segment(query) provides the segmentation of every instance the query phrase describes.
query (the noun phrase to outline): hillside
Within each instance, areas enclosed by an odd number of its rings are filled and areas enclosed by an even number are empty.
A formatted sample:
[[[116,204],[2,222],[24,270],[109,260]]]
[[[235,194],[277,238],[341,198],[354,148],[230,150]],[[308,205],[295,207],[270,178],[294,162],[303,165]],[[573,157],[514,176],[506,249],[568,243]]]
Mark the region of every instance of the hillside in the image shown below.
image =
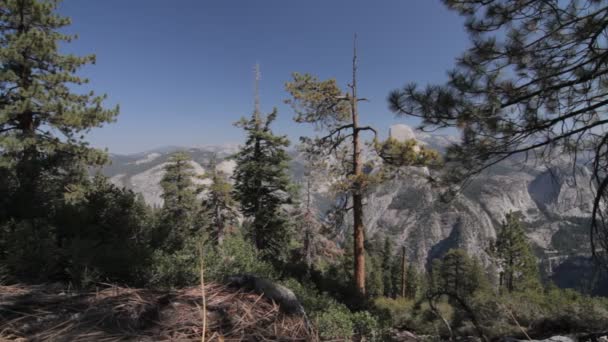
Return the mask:
[[[521,211],[527,232],[542,263],[545,274],[550,276],[557,269],[567,274],[556,275],[556,280],[563,285],[571,284],[571,278],[568,274],[575,269],[580,277],[581,267],[559,266],[569,259],[583,261],[588,253],[587,221],[590,216],[593,189],[589,187],[589,171],[583,167],[578,168],[575,176],[567,161],[557,158],[553,165],[536,165],[512,159],[501,163],[476,178],[457,199],[449,203],[441,202],[437,191],[421,180],[402,177],[378,186],[368,198],[365,208],[365,223],[368,237],[390,235],[399,246],[405,246],[409,258],[421,266],[428,265],[431,259],[439,257],[449,249],[459,247],[478,257],[488,266],[488,257],[486,250],[491,239],[495,238],[497,229],[508,211]],[[159,206],[162,202],[159,182],[163,173],[163,168],[171,152],[180,149],[175,146],[132,155],[112,155],[112,164],[103,170],[113,183],[124,186],[142,194],[149,204]],[[237,150],[235,145],[220,145],[185,149],[191,154],[196,172],[202,174],[212,155],[216,154],[221,161],[218,166],[228,174],[233,170],[234,162],[226,159]],[[441,151],[458,139],[452,136],[445,136],[416,132],[404,125],[396,125],[390,128],[390,135],[399,139],[415,139],[428,146]],[[292,176],[297,182],[302,176],[302,157],[293,151],[293,159],[291,165]],[[331,200],[327,193],[315,193],[315,200],[320,209],[326,209]],[[338,243],[342,242],[348,232],[337,231]]]

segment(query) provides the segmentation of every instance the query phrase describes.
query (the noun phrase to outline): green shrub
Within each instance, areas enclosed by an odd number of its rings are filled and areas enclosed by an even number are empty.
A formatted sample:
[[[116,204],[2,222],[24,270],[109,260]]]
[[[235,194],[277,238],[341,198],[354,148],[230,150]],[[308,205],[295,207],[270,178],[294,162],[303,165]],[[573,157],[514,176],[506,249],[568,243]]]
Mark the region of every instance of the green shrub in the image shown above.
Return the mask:
[[[401,327],[413,319],[412,315],[414,307],[414,301],[410,299],[400,297],[395,299],[387,297],[379,297],[374,300],[374,312],[380,319],[383,325],[393,327]]]
[[[210,280],[221,281],[228,276],[239,274],[252,274],[270,279],[276,279],[277,273],[274,268],[269,262],[262,260],[261,256],[251,243],[243,238],[240,234],[232,235],[226,237],[221,247],[205,246],[205,256],[204,260],[205,266],[205,277]]]
[[[528,334],[534,337],[549,334],[567,334],[601,330],[608,326],[608,304],[606,298],[595,298],[583,295],[572,290],[551,288],[544,292],[534,291],[516,292],[499,296],[492,293],[479,294],[474,300],[472,306],[483,329],[490,338],[505,336],[517,336],[524,337],[518,324],[526,329]]]
[[[168,251],[161,249],[156,250],[152,255],[151,270],[149,277],[149,283],[155,287],[177,287],[192,286],[200,283],[200,250],[203,245],[205,277],[207,281],[222,281],[228,276],[239,274],[250,274],[271,279],[276,279],[276,272],[271,264],[262,260],[253,246],[240,235],[232,235],[226,237],[221,247],[205,243],[203,238],[190,238],[185,241],[183,248],[173,251]]]
[[[200,281],[200,266],[199,247],[202,241],[191,239],[186,241],[182,249],[171,252],[160,250],[156,250],[152,256],[152,262],[151,273],[149,281],[152,286],[165,288],[189,286],[196,284]]]
[[[0,228],[4,237],[0,246],[2,250],[2,259],[0,263],[4,265],[5,279],[10,282],[19,281],[23,281],[36,283],[49,281],[48,279],[58,275],[62,271],[59,264],[61,253],[57,246],[55,239],[55,228],[42,219],[33,219],[16,222],[11,220]]]
[[[320,293],[312,283],[301,283],[294,279],[287,279],[281,283],[292,290],[305,309],[308,315],[317,327],[319,335],[322,339],[338,340],[350,340],[355,334],[366,337],[368,339],[379,336],[379,324],[376,318],[367,312],[356,313],[354,314],[343,304],[338,302],[327,293]]]
[[[378,319],[367,311],[361,311],[353,314],[351,319],[352,321],[355,335],[359,337],[361,340],[370,341],[381,341],[381,336],[382,330],[379,323]]]
[[[327,309],[314,317],[314,321],[317,327],[319,335],[322,339],[339,339],[350,340],[354,334],[354,328],[352,320],[352,314],[345,305],[335,304],[325,308]]]

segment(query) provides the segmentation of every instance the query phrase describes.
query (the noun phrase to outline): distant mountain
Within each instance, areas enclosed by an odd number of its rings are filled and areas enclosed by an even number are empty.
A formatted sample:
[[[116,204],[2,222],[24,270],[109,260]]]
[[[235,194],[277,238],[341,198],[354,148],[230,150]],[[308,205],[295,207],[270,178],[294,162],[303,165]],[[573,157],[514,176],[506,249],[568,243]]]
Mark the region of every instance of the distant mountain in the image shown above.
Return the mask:
[[[447,204],[440,201],[438,192],[419,178],[405,176],[378,186],[366,200],[365,213],[365,222],[368,238],[378,234],[391,236],[398,246],[405,246],[410,259],[422,267],[428,265],[430,260],[441,255],[451,248],[463,248],[483,261],[485,265],[490,265],[486,250],[508,211],[520,211],[536,253],[543,261],[543,269],[548,276],[568,259],[577,258],[578,262],[589,254],[588,228],[593,192],[589,182],[590,173],[585,167],[578,167],[575,175],[568,161],[557,158],[551,166],[523,164],[516,159],[509,160],[495,166],[475,179],[460,197]],[[162,204],[159,182],[162,177],[163,168],[169,156],[176,148],[165,148],[132,155],[111,155],[112,164],[103,170],[113,183],[124,186],[142,194],[148,203],[158,206]],[[221,161],[219,166],[230,174],[235,166],[234,161],[225,159],[238,150],[238,145],[224,145],[204,146],[185,149],[191,154],[196,172],[203,173],[211,156],[216,153]],[[459,141],[457,137],[417,133],[405,125],[391,126],[391,136],[400,139],[413,138],[430,147],[443,151],[451,144]],[[302,179],[303,167],[300,156],[294,151],[291,169],[294,180]],[[330,199],[326,194],[320,193],[315,196],[319,207],[327,207]],[[343,238],[349,231],[336,232]],[[567,279],[562,274],[559,279]]]
[[[160,181],[164,172],[164,167],[172,153],[178,151],[184,151],[189,153],[193,160],[192,164],[196,173],[203,174],[214,153],[220,162],[218,166],[226,172],[231,174],[234,167],[234,161],[227,160],[228,157],[238,151],[238,145],[232,144],[225,145],[211,145],[191,148],[173,147],[164,147],[141,153],[126,155],[111,155],[111,164],[103,168],[102,173],[109,177],[111,182],[119,186],[128,188],[142,194],[147,203],[154,206],[158,206],[162,205]]]

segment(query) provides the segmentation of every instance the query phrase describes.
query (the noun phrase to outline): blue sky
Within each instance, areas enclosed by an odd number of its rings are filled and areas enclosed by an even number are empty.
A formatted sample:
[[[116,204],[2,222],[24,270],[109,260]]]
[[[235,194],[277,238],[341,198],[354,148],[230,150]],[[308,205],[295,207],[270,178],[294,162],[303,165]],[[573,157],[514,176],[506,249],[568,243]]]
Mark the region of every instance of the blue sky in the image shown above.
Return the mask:
[[[275,132],[286,134],[295,142],[299,136],[313,133],[310,128],[293,122],[291,109],[282,102],[288,97],[283,87],[293,71],[313,73],[321,78],[336,78],[344,87],[349,80],[353,33],[357,31],[359,52],[359,94],[371,100],[361,106],[362,123],[375,125],[385,136],[390,124],[400,122],[416,125],[416,121],[395,117],[388,109],[386,98],[390,91],[412,81],[423,84],[445,82],[447,70],[453,67],[455,58],[468,46],[462,18],[446,9],[440,0],[257,0],[64,0],[59,12],[72,18],[72,25],[65,31],[79,34],[79,39],[64,47],[63,51],[81,54],[96,53],[98,64],[86,67],[79,73],[92,79],[89,87],[97,92],[109,94],[108,105],[119,103],[122,110],[117,122],[91,132],[88,138],[95,147],[107,147],[112,153],[133,153],[167,145],[191,146],[242,142],[242,131],[231,124],[241,117],[250,115],[253,105],[253,66],[259,62],[262,71],[261,92],[262,109],[268,113],[275,105],[279,110],[279,118],[274,128]]]

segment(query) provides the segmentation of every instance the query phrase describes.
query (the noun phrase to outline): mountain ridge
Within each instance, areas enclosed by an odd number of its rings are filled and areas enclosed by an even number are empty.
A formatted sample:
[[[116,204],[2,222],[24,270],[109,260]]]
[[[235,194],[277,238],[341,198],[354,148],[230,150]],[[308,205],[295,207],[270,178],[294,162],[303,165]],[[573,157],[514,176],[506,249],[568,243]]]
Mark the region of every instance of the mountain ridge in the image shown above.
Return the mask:
[[[402,176],[377,186],[367,198],[364,219],[368,237],[381,236],[390,236],[396,245],[405,247],[409,259],[422,267],[427,267],[432,259],[440,256],[451,248],[463,248],[478,258],[489,267],[492,263],[487,251],[488,243],[494,239],[504,217],[509,211],[519,211],[536,254],[542,261],[544,273],[549,274],[557,267],[570,258],[587,256],[589,252],[587,237],[588,219],[591,214],[591,203],[593,192],[586,181],[590,174],[586,168],[580,167],[573,172],[566,160],[557,159],[554,165],[523,164],[515,158],[501,163],[480,174],[456,199],[449,203],[441,202],[438,193],[423,179]],[[156,206],[162,205],[159,182],[169,154],[157,151],[112,157],[113,164],[102,171],[115,184],[126,187],[142,194],[147,203]],[[197,147],[185,149],[191,154],[196,172],[203,173],[211,156],[217,155],[220,161],[218,166],[230,175],[235,165],[234,161],[225,159],[239,149],[237,144],[228,144]],[[456,137],[416,132],[405,125],[391,126],[391,136],[400,139],[416,138],[423,145],[442,151],[450,144],[459,141]],[[298,154],[292,150],[291,174],[296,182],[302,178],[303,162]],[[315,195],[318,205],[324,207],[330,200],[324,192]],[[349,233],[347,229],[336,233],[342,240]]]

